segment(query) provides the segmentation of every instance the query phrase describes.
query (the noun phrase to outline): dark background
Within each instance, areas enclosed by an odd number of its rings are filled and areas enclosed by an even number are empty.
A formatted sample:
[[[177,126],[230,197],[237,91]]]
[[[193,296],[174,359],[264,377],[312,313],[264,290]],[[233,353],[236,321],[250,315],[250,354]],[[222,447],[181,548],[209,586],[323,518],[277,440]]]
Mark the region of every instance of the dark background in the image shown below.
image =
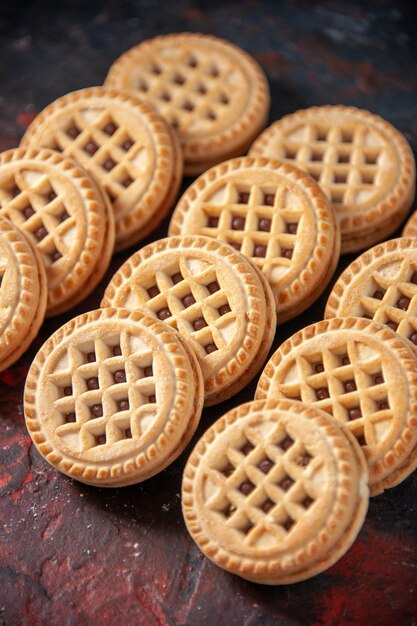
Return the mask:
[[[40,624],[50,626],[127,624],[150,625],[243,625],[247,626],[372,625],[417,625],[417,548],[416,527],[417,473],[392,490],[372,500],[365,525],[352,549],[326,573],[294,586],[269,587],[252,584],[220,570],[203,557],[186,532],[181,516],[180,495],[181,473],[191,445],[177,462],[153,479],[131,488],[108,490],[90,488],[58,474],[34,451],[24,425],[22,395],[26,372],[38,348],[55,329],[76,314],[97,307],[110,276],[133,251],[114,257],[111,269],[95,293],[73,311],[46,322],[30,350],[9,370],[0,375],[0,625]],[[272,91],[271,121],[298,108],[325,103],[353,104],[380,114],[402,131],[417,152],[417,20],[413,2],[195,2],[180,0],[165,2],[139,1],[4,2],[0,8],[0,151],[16,146],[27,125],[46,104],[72,90],[102,83],[112,61],[134,44],[157,34],[188,30],[214,34],[226,38],[252,53],[266,71]],[[297,329],[322,318],[325,295],[306,314],[278,328],[274,348]],[[253,397],[256,382],[225,404],[205,411],[195,441],[210,423],[230,408]],[[166,235],[167,221],[144,243]],[[346,256],[339,264],[336,276],[352,258]]]

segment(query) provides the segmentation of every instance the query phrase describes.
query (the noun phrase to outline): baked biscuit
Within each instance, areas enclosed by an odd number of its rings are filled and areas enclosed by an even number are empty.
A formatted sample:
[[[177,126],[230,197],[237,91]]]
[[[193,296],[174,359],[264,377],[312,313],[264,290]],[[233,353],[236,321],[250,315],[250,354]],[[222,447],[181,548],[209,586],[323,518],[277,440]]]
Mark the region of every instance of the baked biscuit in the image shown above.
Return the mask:
[[[22,146],[40,146],[57,150],[77,161],[95,178],[109,196],[114,211],[116,227],[116,249],[120,250],[133,245],[157,227],[169,209],[177,193],[182,177],[182,158],[179,144],[171,130],[159,114],[150,106],[131,94],[101,87],[95,87],[73,92],[60,98],[45,108],[30,125],[22,139]]]
[[[248,580],[265,584],[287,584],[307,579],[325,570],[342,557],[354,541],[363,523],[368,506],[367,465],[361,449],[347,429],[323,411],[289,400],[268,400],[244,404],[230,411],[214,424],[198,442],[185,467],[182,490],[183,513],[188,530],[203,553],[217,565]]]
[[[110,68],[105,84],[109,87],[134,91],[141,97],[152,103],[178,133],[184,154],[186,175],[196,175],[222,161],[245,153],[266,123],[270,101],[268,84],[264,73],[252,57],[239,48],[228,42],[209,35],[181,33],[156,37],[145,41],[124,53]]]
[[[52,150],[32,148],[21,148],[0,153],[0,216],[6,217],[22,230],[36,248],[45,267],[48,285],[47,315],[51,316],[68,310],[88,295],[100,281],[108,267],[114,249],[114,218],[108,201],[98,189],[94,180],[74,161]]]
[[[313,107],[287,115],[273,124],[260,135],[248,153],[254,157],[264,157],[285,159],[304,169],[317,180],[334,205],[340,224],[342,240],[342,253],[361,251],[389,237],[403,221],[412,203],[415,191],[415,165],[412,152],[405,138],[390,124],[378,116],[363,110],[339,105]]]
[[[276,325],[275,308],[272,294],[268,285],[246,258],[231,247],[206,237],[189,236],[167,238],[150,244],[132,255],[112,278],[105,292],[101,306],[122,307],[133,310],[144,305],[150,314],[179,330],[195,352],[202,368],[205,385],[205,405],[218,403],[234,395],[254,377],[266,358],[274,337]]]
[[[275,299],[279,324],[294,317],[310,306],[320,295],[333,275],[339,258],[340,236],[333,208],[315,181],[302,171],[288,164],[263,158],[242,157],[218,165],[201,176],[186,190],[173,214],[169,228],[169,235],[185,235],[192,234],[205,235],[228,243],[243,253],[261,270],[271,286]]]
[[[328,299],[325,312],[325,318],[358,316],[368,318],[387,326],[412,342],[417,351],[417,238],[408,238],[404,237],[388,241],[378,245],[363,253],[344,270],[333,287]]]
[[[201,414],[204,390],[201,371],[195,356],[177,332],[139,311],[132,312],[122,309],[103,309],[80,315],[57,330],[39,351],[28,373],[24,397],[25,418],[29,434],[42,456],[58,470],[82,482],[98,486],[115,487],[140,482],[161,471],[181,453],[193,435]]]
[[[417,359],[409,341],[403,338],[387,327],[361,318],[335,318],[313,324],[296,333],[281,345],[268,362],[260,378],[256,392],[256,399],[272,398],[277,399],[285,397],[315,405],[346,425],[355,436],[362,447],[368,462],[371,495],[376,495],[404,480],[417,467]]]
[[[4,370],[15,362],[26,350],[37,334],[45,316],[47,296],[47,285],[45,271],[40,256],[21,231],[9,221],[0,217],[0,371]]]

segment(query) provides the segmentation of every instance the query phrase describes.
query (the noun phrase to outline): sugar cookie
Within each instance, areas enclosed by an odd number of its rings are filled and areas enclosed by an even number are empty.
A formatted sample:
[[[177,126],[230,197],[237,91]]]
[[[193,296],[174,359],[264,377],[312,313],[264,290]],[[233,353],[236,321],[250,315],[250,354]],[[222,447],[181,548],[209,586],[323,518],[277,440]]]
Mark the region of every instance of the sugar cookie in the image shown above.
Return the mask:
[[[284,117],[273,124],[258,137],[249,152],[251,156],[285,159],[304,169],[317,180],[334,205],[340,224],[342,240],[342,253],[361,251],[389,237],[403,221],[412,203],[415,191],[415,165],[412,151],[404,136],[385,120],[367,111],[341,105],[333,106],[327,105],[298,111]]]
[[[115,487],[140,482],[161,471],[181,453],[193,435],[201,414],[204,390],[201,371],[195,356],[177,332],[139,311],[132,312],[122,309],[102,309],[78,316],[56,331],[39,351],[28,373],[24,397],[24,408],[28,431],[40,453],[58,470],[82,482],[98,486]]]
[[[323,411],[289,400],[268,400],[244,404],[230,411],[210,427],[197,444],[185,467],[182,491],[183,513],[188,530],[204,554],[219,566],[246,579],[263,584],[287,584],[307,579],[325,570],[343,556],[355,539],[363,523],[368,506],[367,465],[361,449],[348,430]]]

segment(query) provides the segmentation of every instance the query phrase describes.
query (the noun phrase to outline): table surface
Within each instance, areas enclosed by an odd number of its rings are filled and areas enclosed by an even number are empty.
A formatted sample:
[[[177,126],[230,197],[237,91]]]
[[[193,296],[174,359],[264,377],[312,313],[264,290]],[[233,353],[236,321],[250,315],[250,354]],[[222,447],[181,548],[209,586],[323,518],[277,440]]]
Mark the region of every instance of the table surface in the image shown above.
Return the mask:
[[[180,488],[183,465],[197,439],[225,411],[253,397],[256,380],[235,397],[220,406],[205,410],[196,436],[181,458],[159,475],[142,484],[123,489],[103,490],[82,485],[54,472],[35,450],[24,427],[22,396],[26,373],[37,350],[54,330],[75,315],[97,307],[108,279],[133,250],[114,256],[110,270],[94,293],[72,312],[47,321],[28,352],[14,366],[0,375],[0,625],[34,624],[63,625],[127,624],[284,626],[353,624],[404,625],[417,624],[417,549],[416,526],[417,472],[396,488],[372,499],[363,529],[350,551],[326,573],[293,586],[271,587],[252,584],[223,571],[204,558],[187,533],[181,515]],[[417,75],[415,70],[417,29],[413,3],[385,2],[224,2],[80,1],[52,3],[39,1],[4,3],[0,10],[0,150],[14,147],[36,113],[59,96],[76,89],[101,84],[111,63],[125,50],[149,36],[176,31],[199,31],[225,37],[252,53],[267,73],[272,93],[271,121],[299,108],[324,103],[357,105],[382,115],[400,129],[417,150]],[[307,313],[278,328],[273,350],[294,331],[322,318],[326,293]],[[167,235],[167,220],[145,243]],[[344,257],[335,275],[353,259]]]

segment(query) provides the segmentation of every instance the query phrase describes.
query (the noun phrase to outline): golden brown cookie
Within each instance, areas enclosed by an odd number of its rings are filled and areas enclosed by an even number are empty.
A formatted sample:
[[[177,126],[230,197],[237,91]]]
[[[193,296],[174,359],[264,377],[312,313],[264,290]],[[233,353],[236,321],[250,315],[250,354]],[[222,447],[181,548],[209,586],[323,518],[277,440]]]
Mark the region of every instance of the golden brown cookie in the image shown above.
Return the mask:
[[[342,240],[342,253],[354,252],[365,249],[389,237],[403,221],[412,203],[415,191],[415,165],[412,152],[405,138],[390,124],[378,116],[363,110],[339,105],[313,107],[290,114],[275,122],[258,137],[249,152],[251,156],[284,159],[304,169],[317,180],[334,205],[340,224]]]
[[[266,358],[275,334],[276,321],[273,297],[269,287],[249,261],[231,247],[206,237],[189,236],[167,238],[150,244],[132,255],[111,279],[100,306],[123,307],[132,310],[145,306],[151,315],[177,329],[187,341],[195,352],[202,368],[205,385],[205,405],[218,403],[232,396],[244,387],[254,377]]]
[[[255,399],[279,399],[284,397],[312,404],[329,413],[349,428],[362,447],[368,462],[371,495],[376,495],[404,480],[417,467],[417,359],[410,342],[386,327],[363,318],[335,318],[313,324],[296,333],[281,345],[268,362],[260,378]]]
[[[169,235],[183,235],[194,234],[209,236],[228,243],[244,254],[261,270],[271,286],[275,299],[279,324],[294,317],[310,306],[320,295],[333,275],[339,257],[340,237],[333,209],[316,182],[302,171],[288,164],[263,158],[242,157],[221,164],[206,172],[189,187],[182,197],[173,214],[169,228]]]
[[[0,217],[0,371],[4,370],[15,362],[26,350],[37,334],[45,316],[47,296],[47,285],[45,271],[40,256],[21,231],[8,220]]]
[[[244,153],[266,123],[270,101],[268,84],[264,73],[252,57],[235,45],[212,36],[193,33],[181,33],[156,37],[143,42],[124,53],[110,68],[105,84],[109,87],[134,91],[142,98],[152,103],[178,133],[184,154],[186,175],[196,175],[224,160]]]
[[[354,316],[368,318],[387,326],[412,342],[417,351],[417,238],[407,238],[403,237],[385,242],[374,247],[361,255],[346,268],[333,287],[328,299],[325,312],[325,318]]]
[[[95,181],[74,161],[52,150],[32,148],[20,148],[0,154],[0,216],[6,217],[22,230],[36,248],[45,267],[48,285],[47,315],[51,316],[68,310],[88,295],[100,281],[108,267],[114,247],[114,219],[108,200],[97,188]]]
[[[368,505],[368,474],[365,458],[359,446],[347,429],[321,410],[288,400],[268,400],[244,404],[230,411],[214,424],[198,442],[185,467],[182,491],[183,514],[190,534],[204,554],[217,565],[248,580],[265,584],[287,584],[307,579],[325,570],[342,557],[354,541],[363,523]]]
[[[40,350],[30,368],[25,387],[24,408],[28,431],[41,455],[58,470],[82,482],[98,486],[115,487],[140,482],[161,471],[181,453],[193,435],[201,414],[204,390],[201,371],[195,356],[177,332],[139,311],[131,312],[124,309],[103,309],[80,315],[57,330]]]
[[[21,142],[23,146],[41,146],[57,150],[74,159],[93,175],[109,196],[114,211],[116,227],[116,250],[124,249],[143,238],[161,222],[175,197],[182,179],[182,160],[180,147],[163,118],[149,105],[141,101],[133,94],[100,87],[95,87],[73,92],[60,98],[45,108],[30,125]]]

